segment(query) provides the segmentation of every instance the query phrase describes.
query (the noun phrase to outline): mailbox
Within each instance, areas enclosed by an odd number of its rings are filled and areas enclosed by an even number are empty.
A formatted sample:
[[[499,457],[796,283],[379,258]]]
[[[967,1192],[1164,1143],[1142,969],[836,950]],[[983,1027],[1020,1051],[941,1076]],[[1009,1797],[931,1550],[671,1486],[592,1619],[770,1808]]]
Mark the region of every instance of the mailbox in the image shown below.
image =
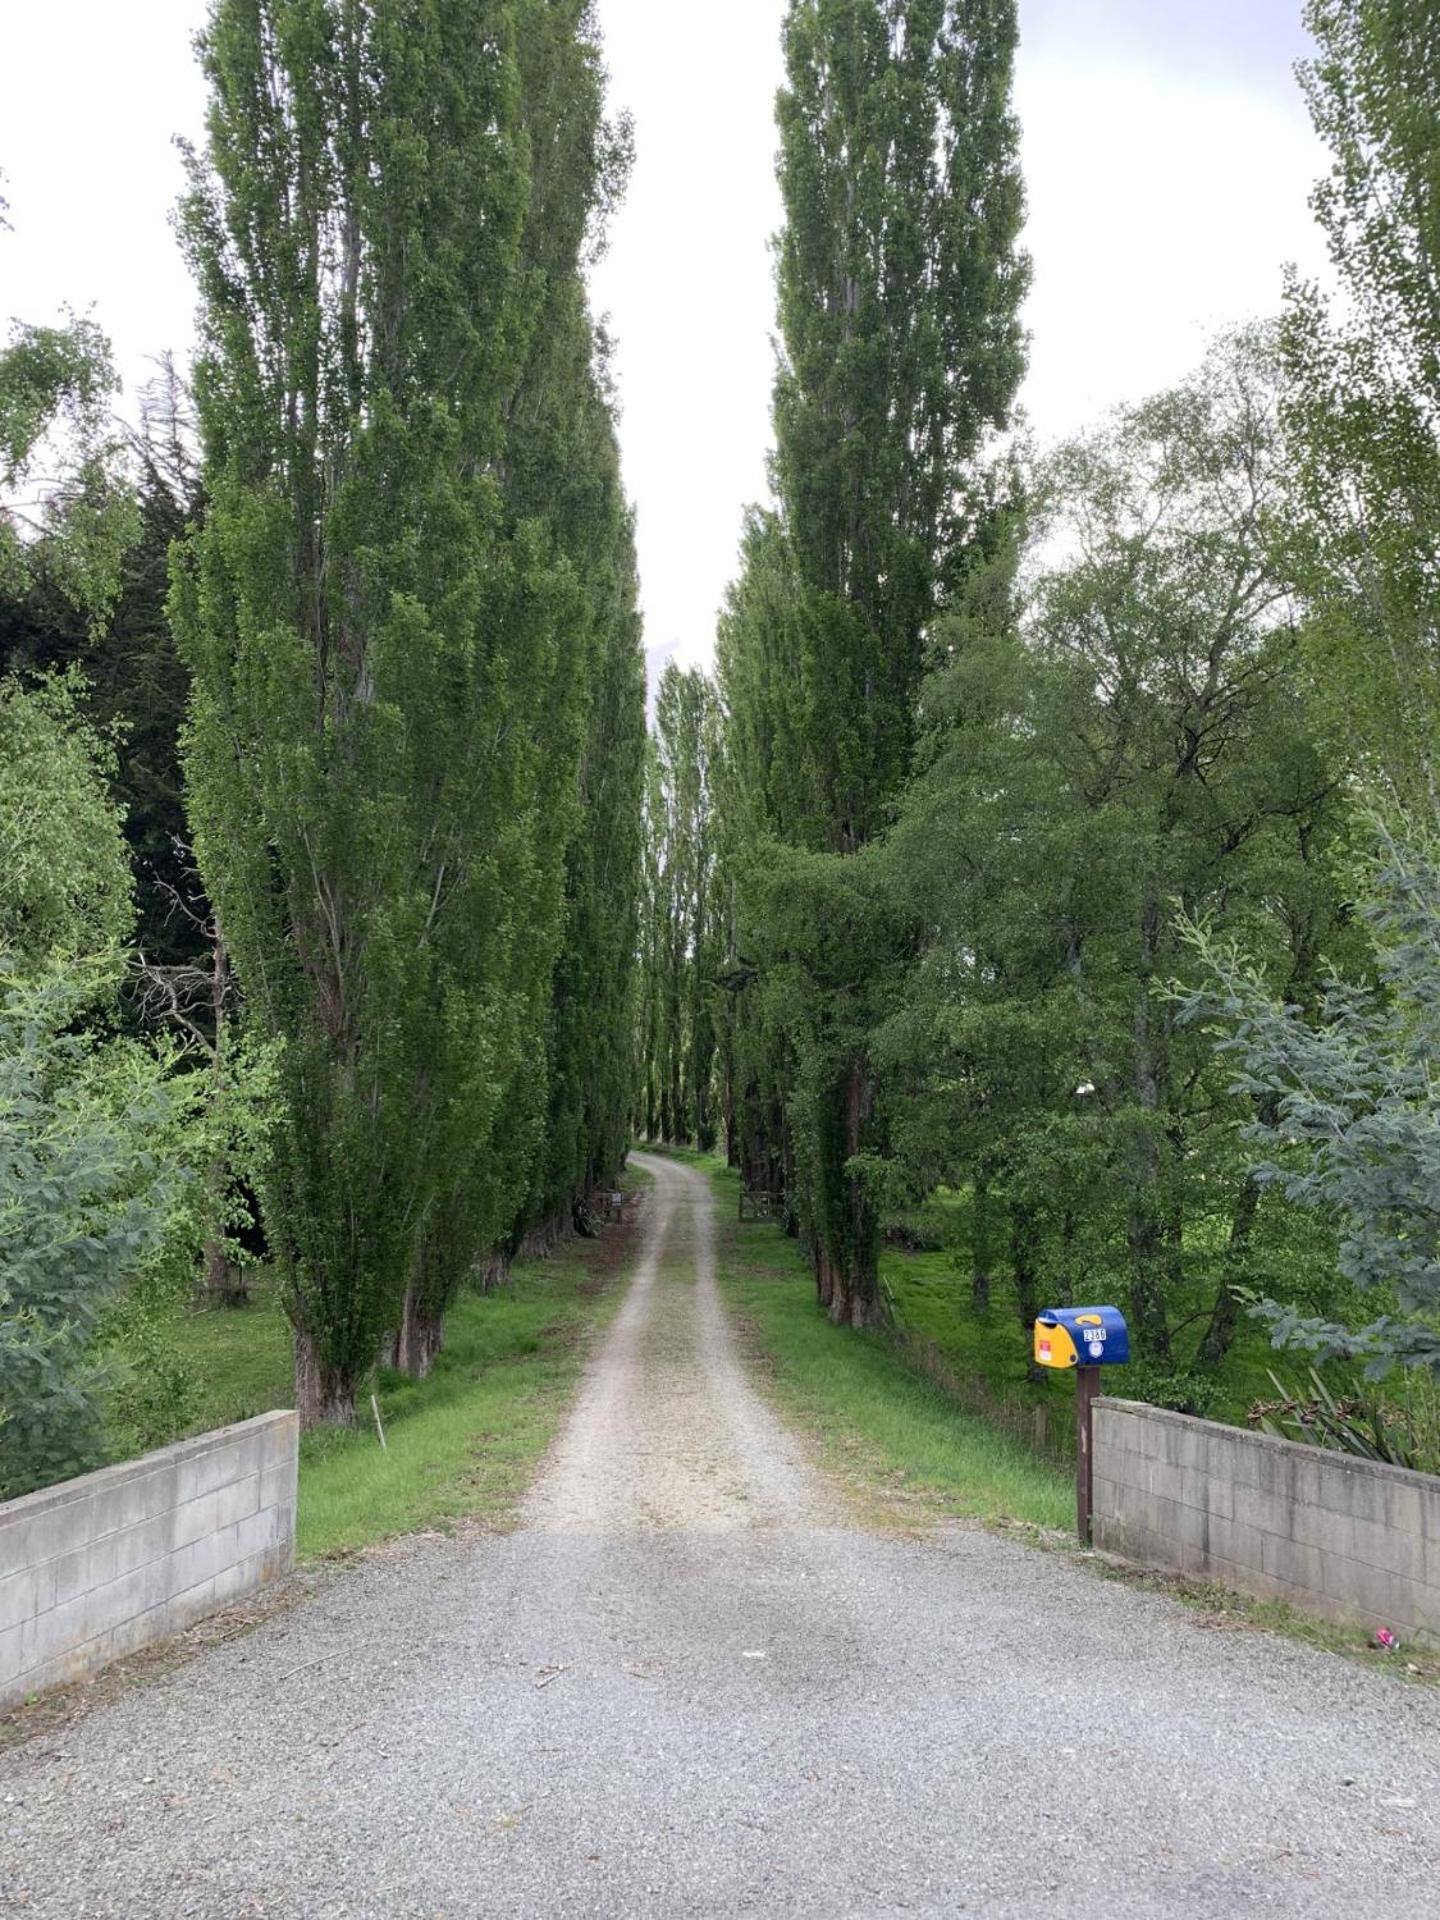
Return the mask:
[[[1129,1333],[1123,1315],[1113,1306],[1045,1309],[1036,1320],[1034,1330],[1034,1358],[1037,1365],[1058,1369],[1126,1363],[1129,1359]]]

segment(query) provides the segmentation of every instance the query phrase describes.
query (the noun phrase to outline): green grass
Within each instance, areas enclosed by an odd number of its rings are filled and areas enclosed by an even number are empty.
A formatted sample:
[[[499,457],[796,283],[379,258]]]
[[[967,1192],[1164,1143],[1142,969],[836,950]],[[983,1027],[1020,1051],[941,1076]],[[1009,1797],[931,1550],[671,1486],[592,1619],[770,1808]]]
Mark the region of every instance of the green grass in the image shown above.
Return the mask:
[[[1015,1439],[960,1411],[940,1386],[916,1372],[887,1337],[834,1328],[817,1309],[811,1272],[798,1246],[777,1225],[737,1221],[738,1178],[711,1156],[683,1153],[674,1156],[709,1173],[718,1200],[717,1273],[725,1297],[740,1319],[782,1409],[816,1439],[828,1465],[867,1488],[899,1516],[915,1510],[990,1520],[1020,1521],[1056,1530],[1074,1523],[1074,1479]]]
[[[292,1404],[293,1361],[290,1330],[269,1275],[261,1273],[252,1280],[250,1305],[233,1308],[197,1308],[183,1315],[175,1339],[197,1382],[200,1397],[191,1430],[202,1432]]]
[[[509,1285],[490,1294],[462,1296],[447,1318],[446,1343],[431,1376],[421,1383],[380,1368],[360,1396],[362,1423],[355,1431],[321,1430],[302,1440],[297,1545],[302,1558],[351,1552],[397,1535],[473,1519],[496,1525],[507,1524],[566,1411],[588,1347],[587,1334],[612,1311],[621,1291],[609,1283],[625,1266],[634,1229],[629,1224],[606,1226],[595,1240],[567,1243],[548,1259],[516,1266]],[[180,1339],[200,1378],[203,1400],[197,1431],[292,1404],[289,1331],[272,1290],[261,1283],[250,1308],[208,1310],[187,1316]],[[381,1448],[368,1403],[372,1389],[378,1398],[387,1444]],[[633,1192],[646,1178],[635,1171],[621,1184]]]
[[[957,1375],[979,1382],[1003,1407],[1003,1419],[1023,1422],[1024,1410],[1039,1410],[1053,1433],[1064,1424],[1053,1414],[1058,1405],[1068,1409],[1073,1390],[1065,1376],[1038,1382],[1027,1375],[1031,1336],[1020,1320],[1016,1293],[1003,1257],[994,1262],[989,1312],[975,1310],[969,1278],[969,1192],[944,1192],[932,1197],[923,1210],[927,1239],[944,1241],[941,1249],[913,1253],[889,1247],[882,1252],[881,1273],[902,1327],[933,1346]],[[1206,1417],[1243,1426],[1255,1400],[1274,1398],[1269,1369],[1285,1377],[1304,1373],[1291,1356],[1275,1354],[1260,1326],[1243,1317],[1234,1343],[1215,1379],[1216,1398]],[[1206,1321],[1202,1315],[1176,1342],[1174,1371],[1186,1372]],[[1124,1297],[1124,1279],[1093,1282],[1091,1292],[1107,1300]],[[1122,1397],[1139,1376],[1125,1369],[1107,1378],[1107,1386]]]
[[[1029,1372],[1031,1332],[1020,1320],[1017,1294],[1000,1248],[994,1261],[989,1309],[976,1311],[969,1279],[970,1191],[942,1189],[896,1218],[920,1241],[920,1252],[887,1245],[880,1258],[881,1279],[891,1299],[908,1369],[928,1375],[942,1388],[942,1397],[1062,1468],[1073,1456],[1073,1382],[1063,1373],[1037,1381]],[[1302,1378],[1305,1368],[1291,1356],[1276,1355],[1258,1324],[1243,1318],[1232,1347],[1215,1379],[1215,1395],[1207,1417],[1245,1427],[1253,1403],[1274,1398],[1271,1368],[1283,1378]],[[1207,1317],[1202,1313],[1177,1337],[1172,1371],[1187,1372]],[[1143,1365],[1111,1373],[1105,1385],[1114,1393],[1148,1397]],[[1124,1276],[1092,1280],[1091,1292],[1106,1299],[1124,1298]],[[684,1163],[715,1169],[719,1160],[687,1149],[665,1149]],[[1344,1369],[1329,1368],[1326,1375],[1337,1392],[1346,1386]],[[1195,1228],[1196,1253],[1204,1253],[1204,1234],[1215,1229],[1212,1221]],[[734,1175],[724,1188],[728,1210],[735,1211]],[[1276,1273],[1276,1289],[1283,1294],[1287,1276]],[[1000,1239],[1003,1218],[995,1224]]]
[[[596,1322],[600,1286],[589,1249],[569,1248],[515,1275],[509,1286],[493,1295],[463,1298],[448,1318],[446,1343],[432,1375],[421,1383],[382,1369],[375,1385],[388,1445],[381,1450],[372,1422],[352,1432],[322,1430],[304,1438],[297,1543],[301,1555],[328,1554],[468,1517],[508,1521],[569,1404],[570,1392],[585,1354],[584,1330]]]

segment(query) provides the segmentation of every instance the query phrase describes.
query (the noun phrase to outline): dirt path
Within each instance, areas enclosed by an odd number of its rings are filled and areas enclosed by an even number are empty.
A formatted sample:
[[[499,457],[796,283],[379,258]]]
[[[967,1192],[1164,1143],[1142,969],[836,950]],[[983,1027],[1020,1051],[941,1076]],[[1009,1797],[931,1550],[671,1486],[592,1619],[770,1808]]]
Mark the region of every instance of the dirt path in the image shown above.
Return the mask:
[[[631,1157],[652,1179],[644,1246],[626,1301],[589,1372],[570,1423],[524,1510],[524,1524],[541,1530],[608,1533],[629,1528],[721,1529],[817,1519],[831,1508],[827,1494],[741,1369],[715,1284],[713,1211],[698,1175],[672,1162],[644,1154]]]
[[[848,1522],[741,1371],[714,1287],[712,1198],[701,1175],[658,1161],[644,1250],[626,1303],[595,1358],[566,1430],[513,1536],[415,1545],[327,1581],[313,1600],[57,1733],[0,1758],[0,1913],[52,1920],[469,1920],[471,1916],[926,1915],[1325,1920],[1431,1920],[1440,1878],[1440,1699],[1345,1662],[1258,1634],[1216,1634],[1167,1600],[1106,1583],[1065,1558],[955,1527],[915,1541],[865,1533]]]

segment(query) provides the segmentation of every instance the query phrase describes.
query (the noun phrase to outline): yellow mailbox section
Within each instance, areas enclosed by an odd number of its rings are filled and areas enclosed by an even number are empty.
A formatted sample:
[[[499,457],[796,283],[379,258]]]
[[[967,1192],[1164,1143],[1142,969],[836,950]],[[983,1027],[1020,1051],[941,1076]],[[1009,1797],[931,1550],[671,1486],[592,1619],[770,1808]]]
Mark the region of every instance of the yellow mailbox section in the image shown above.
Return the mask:
[[[1034,1359],[1037,1365],[1049,1368],[1070,1368],[1078,1365],[1078,1352],[1069,1331],[1055,1322],[1044,1319],[1037,1319],[1034,1326]]]

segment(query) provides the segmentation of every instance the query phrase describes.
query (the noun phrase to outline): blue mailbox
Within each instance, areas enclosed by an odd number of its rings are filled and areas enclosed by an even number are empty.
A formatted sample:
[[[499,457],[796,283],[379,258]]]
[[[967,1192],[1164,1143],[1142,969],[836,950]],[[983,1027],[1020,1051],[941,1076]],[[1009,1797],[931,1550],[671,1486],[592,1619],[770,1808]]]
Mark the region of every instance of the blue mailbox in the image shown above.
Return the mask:
[[[1039,1366],[1061,1369],[1126,1363],[1130,1359],[1128,1326],[1119,1309],[1109,1306],[1046,1309],[1036,1320],[1034,1330],[1034,1359]]]

